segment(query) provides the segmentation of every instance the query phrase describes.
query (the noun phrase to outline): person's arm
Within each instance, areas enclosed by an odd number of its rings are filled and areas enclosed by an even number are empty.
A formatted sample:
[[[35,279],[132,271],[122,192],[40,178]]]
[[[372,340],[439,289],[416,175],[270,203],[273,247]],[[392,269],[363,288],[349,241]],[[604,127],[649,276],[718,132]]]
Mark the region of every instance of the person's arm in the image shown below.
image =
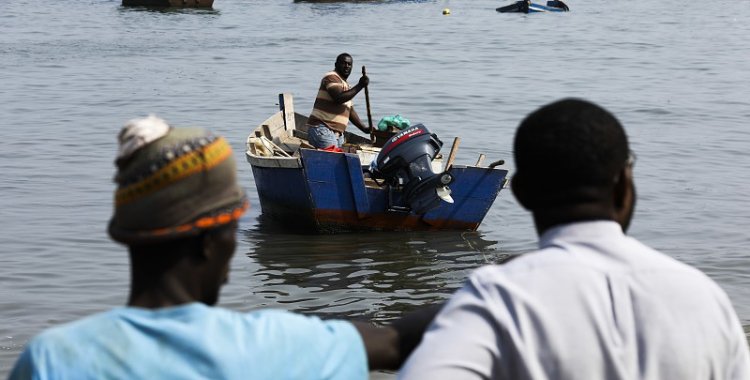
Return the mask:
[[[327,90],[333,101],[337,103],[342,104],[352,99],[363,89],[369,84],[369,78],[364,74],[359,80],[358,84],[343,92],[343,87],[338,85],[328,87]]]
[[[436,314],[440,311],[442,304],[429,306],[408,314],[386,326],[377,326],[362,322],[353,322],[364,342],[370,371],[379,369],[398,370],[414,349],[418,346],[425,331]]]
[[[350,115],[349,120],[359,129],[363,132],[367,134],[371,134],[371,130],[370,127],[364,125],[364,123],[362,122],[354,108],[355,107],[351,107]]]
[[[398,346],[399,339],[398,332],[392,326],[377,326],[369,323],[357,321],[352,321],[352,323],[358,331],[364,343],[369,369],[371,371],[381,369],[389,369],[394,370],[399,368],[399,350]]]

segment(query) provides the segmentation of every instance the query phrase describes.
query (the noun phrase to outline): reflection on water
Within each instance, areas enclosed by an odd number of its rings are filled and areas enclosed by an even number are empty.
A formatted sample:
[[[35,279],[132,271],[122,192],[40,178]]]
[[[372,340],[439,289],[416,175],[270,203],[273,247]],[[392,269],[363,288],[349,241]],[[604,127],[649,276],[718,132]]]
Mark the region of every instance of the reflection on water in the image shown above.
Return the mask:
[[[424,232],[394,233],[382,232],[330,235],[309,235],[284,233],[268,221],[261,217],[256,227],[243,233],[251,248],[247,255],[261,266],[252,277],[260,283],[254,295],[268,301],[257,306],[272,306],[280,304],[293,304],[291,310],[343,317],[365,317],[377,320],[388,320],[420,305],[439,302],[460,286],[468,273],[473,269],[483,264],[500,262],[508,256],[500,251],[496,241],[485,240],[479,232]]]

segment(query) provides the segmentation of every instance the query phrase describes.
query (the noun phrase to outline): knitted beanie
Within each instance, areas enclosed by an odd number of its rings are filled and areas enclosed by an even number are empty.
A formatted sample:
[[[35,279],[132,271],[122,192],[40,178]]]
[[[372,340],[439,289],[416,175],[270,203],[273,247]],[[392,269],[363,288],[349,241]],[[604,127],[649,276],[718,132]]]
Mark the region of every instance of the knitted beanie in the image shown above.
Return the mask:
[[[115,162],[118,170],[114,180],[117,185],[115,195],[114,214],[109,225],[109,234],[114,240],[131,245],[144,244],[195,235],[204,230],[218,227],[238,220],[250,206],[243,191],[236,182],[236,167],[231,148],[225,139],[200,128],[174,128],[155,116],[129,121],[119,134],[119,153]]]

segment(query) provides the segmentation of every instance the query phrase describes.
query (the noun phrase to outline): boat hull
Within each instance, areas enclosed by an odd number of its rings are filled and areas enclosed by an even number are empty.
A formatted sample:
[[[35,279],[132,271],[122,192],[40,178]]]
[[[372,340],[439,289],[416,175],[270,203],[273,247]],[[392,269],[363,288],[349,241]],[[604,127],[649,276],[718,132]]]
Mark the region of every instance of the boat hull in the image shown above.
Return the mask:
[[[350,153],[336,153],[302,148],[299,158],[286,159],[284,164],[247,156],[253,171],[262,213],[266,216],[291,229],[303,229],[326,233],[371,230],[404,231],[427,230],[477,230],[506,181],[507,170],[498,168],[454,166],[448,171],[456,178],[450,186],[454,203],[441,202],[439,206],[420,216],[401,206],[401,192],[388,186],[379,187],[366,184],[362,165],[358,156]]]
[[[502,13],[527,13],[550,12],[565,12],[569,10],[567,6],[560,1],[548,1],[547,5],[538,4],[525,1],[522,0],[502,7],[496,8],[496,11]]]

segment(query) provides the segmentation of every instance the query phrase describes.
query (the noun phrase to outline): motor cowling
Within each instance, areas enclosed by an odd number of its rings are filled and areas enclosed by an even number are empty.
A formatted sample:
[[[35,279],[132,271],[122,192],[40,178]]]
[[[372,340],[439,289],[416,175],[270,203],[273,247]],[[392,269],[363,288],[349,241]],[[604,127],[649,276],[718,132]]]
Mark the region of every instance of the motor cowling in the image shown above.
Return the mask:
[[[384,179],[391,186],[402,190],[404,203],[413,211],[418,214],[423,214],[439,205],[442,200],[453,203],[448,186],[453,180],[453,176],[449,172],[434,173],[432,166],[433,160],[443,145],[442,141],[422,124],[415,124],[391,137],[383,146],[379,154],[371,167],[372,177]]]

